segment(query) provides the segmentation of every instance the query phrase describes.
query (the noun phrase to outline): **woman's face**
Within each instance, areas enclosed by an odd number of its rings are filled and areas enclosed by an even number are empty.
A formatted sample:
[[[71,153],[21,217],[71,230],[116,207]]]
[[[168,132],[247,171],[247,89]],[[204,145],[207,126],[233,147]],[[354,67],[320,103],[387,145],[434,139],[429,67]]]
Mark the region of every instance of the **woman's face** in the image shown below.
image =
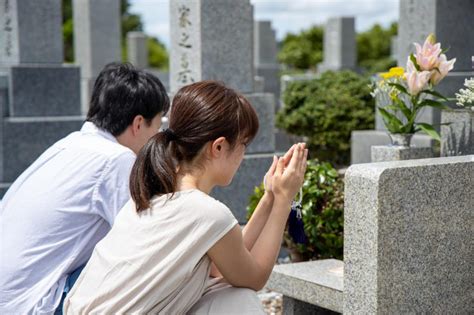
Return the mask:
[[[246,147],[243,143],[239,142],[231,149],[229,145],[226,141],[223,150],[224,148],[224,153],[219,160],[218,170],[221,170],[218,174],[218,186],[226,186],[230,184],[243,159],[245,152]]]

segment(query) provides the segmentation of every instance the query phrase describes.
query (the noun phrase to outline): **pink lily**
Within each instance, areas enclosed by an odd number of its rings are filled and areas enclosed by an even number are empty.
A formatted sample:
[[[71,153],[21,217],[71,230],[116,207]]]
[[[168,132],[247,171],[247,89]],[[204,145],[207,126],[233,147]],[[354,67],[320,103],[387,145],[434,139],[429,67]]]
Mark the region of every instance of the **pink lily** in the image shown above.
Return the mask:
[[[433,69],[431,77],[431,82],[433,85],[437,85],[448,73],[450,71],[453,69],[456,58],[454,58],[448,61],[446,56],[445,54],[441,54],[439,58],[439,63],[437,69]]]
[[[415,55],[416,61],[422,71],[423,70],[430,71],[437,67],[439,62],[438,58],[442,51],[440,43],[435,43],[434,36],[430,34],[426,39],[422,47],[418,43],[414,43],[416,49],[416,53]]]
[[[409,92],[413,95],[417,95],[421,90],[423,90],[429,81],[432,73],[429,71],[422,71],[418,72],[410,58],[408,58],[407,65],[406,79]]]

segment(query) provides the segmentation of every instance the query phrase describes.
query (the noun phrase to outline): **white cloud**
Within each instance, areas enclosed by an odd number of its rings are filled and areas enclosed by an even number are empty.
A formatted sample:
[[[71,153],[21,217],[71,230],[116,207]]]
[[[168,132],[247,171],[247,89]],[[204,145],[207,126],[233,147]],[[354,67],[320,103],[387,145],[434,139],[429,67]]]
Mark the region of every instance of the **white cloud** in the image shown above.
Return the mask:
[[[272,21],[273,27],[276,30],[278,39],[282,39],[287,32],[298,32],[315,24],[324,24],[328,18],[336,16],[354,16],[356,19],[356,31],[363,31],[369,28],[374,24],[377,23],[387,26],[392,22],[398,20],[398,10],[399,0],[250,0],[254,7],[254,18],[257,20],[268,20]],[[144,23],[144,31],[148,34],[158,37],[162,41],[169,47],[169,0],[131,0],[131,11],[141,15]]]

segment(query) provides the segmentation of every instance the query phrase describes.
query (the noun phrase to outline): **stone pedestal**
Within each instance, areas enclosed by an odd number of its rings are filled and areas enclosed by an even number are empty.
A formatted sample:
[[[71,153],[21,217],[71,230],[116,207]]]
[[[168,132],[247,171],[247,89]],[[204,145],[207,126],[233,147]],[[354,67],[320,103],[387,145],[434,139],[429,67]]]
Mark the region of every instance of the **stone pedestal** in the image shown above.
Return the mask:
[[[474,156],[455,157],[352,165],[345,174],[344,235],[344,314],[467,314],[472,312],[472,264],[474,189],[472,182],[474,171]]]
[[[410,160],[415,159],[430,158],[434,157],[434,155],[432,147],[408,147],[400,146],[385,145],[381,146],[371,146],[371,162],[397,161],[398,160]]]
[[[277,43],[275,30],[273,29],[270,21],[256,21],[254,24],[254,62],[256,75],[260,76],[264,78],[264,84],[263,91],[274,94],[277,101],[280,97],[279,65],[277,59]]]
[[[349,69],[354,70],[356,67],[357,52],[356,51],[355,23],[354,17],[335,17],[328,20],[325,27],[324,46],[324,56],[323,63],[318,66],[318,72],[323,72],[329,70],[337,71],[344,69]]]
[[[458,109],[456,110],[448,111],[444,110],[442,113],[441,122],[449,125],[442,125],[441,130],[441,156],[453,156],[474,154],[474,110],[468,109]]]
[[[370,130],[359,130],[351,132],[351,164],[367,163],[371,162],[371,147],[375,145],[387,145],[391,143],[390,139],[386,131]],[[435,141],[429,136],[422,134],[415,134],[412,139],[412,145],[416,147],[433,147]]]

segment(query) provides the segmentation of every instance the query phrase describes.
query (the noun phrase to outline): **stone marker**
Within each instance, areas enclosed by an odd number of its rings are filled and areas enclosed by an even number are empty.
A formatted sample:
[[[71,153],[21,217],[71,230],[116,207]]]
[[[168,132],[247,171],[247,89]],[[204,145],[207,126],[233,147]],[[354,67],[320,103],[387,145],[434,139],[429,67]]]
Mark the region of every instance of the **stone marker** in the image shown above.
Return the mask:
[[[357,57],[356,48],[355,20],[354,17],[335,17],[328,20],[325,27],[324,44],[323,52],[324,54],[324,58],[323,63],[318,66],[318,72],[323,72],[329,70],[337,71],[344,69],[349,69],[354,70],[356,67],[356,61]]]
[[[74,40],[75,63],[81,66],[81,88],[82,112],[86,114],[89,107],[90,96],[95,79],[105,65],[111,62],[121,62],[121,29],[120,0],[73,0]]]
[[[472,277],[473,272],[472,251],[474,244],[473,216],[474,202],[474,155],[467,156],[352,165],[345,174],[344,238],[344,314],[472,314],[472,298],[473,294]]]
[[[474,111],[469,108],[465,109],[458,109],[454,111],[442,111],[442,118],[441,123],[446,125],[441,125],[441,156],[453,156],[474,154]]]
[[[277,59],[277,43],[275,30],[273,29],[270,21],[256,21],[254,24],[254,65],[256,74],[264,78],[263,92],[274,93],[277,101],[280,97],[280,90],[279,67]]]
[[[253,82],[254,78],[253,63],[253,9],[248,0],[237,1],[231,0],[176,0],[170,2],[170,18],[171,24],[170,29],[171,39],[170,84],[172,94],[181,87],[196,81],[217,79],[223,81],[231,87],[245,93],[250,93],[254,91]]]
[[[60,1],[56,0],[26,1],[22,0],[2,0],[0,7],[0,70],[4,70],[8,67],[21,64],[41,64],[45,63],[56,64],[63,62],[62,22]]]
[[[388,145],[383,145],[379,146],[371,146],[371,162],[395,161],[400,160],[408,160],[415,159],[430,158],[434,157],[433,148],[430,146],[426,147],[422,147],[410,146],[411,147]]]
[[[140,69],[146,69],[148,66],[148,54],[147,39],[146,35],[142,32],[128,32],[127,35],[127,41],[128,61],[136,67]]]

